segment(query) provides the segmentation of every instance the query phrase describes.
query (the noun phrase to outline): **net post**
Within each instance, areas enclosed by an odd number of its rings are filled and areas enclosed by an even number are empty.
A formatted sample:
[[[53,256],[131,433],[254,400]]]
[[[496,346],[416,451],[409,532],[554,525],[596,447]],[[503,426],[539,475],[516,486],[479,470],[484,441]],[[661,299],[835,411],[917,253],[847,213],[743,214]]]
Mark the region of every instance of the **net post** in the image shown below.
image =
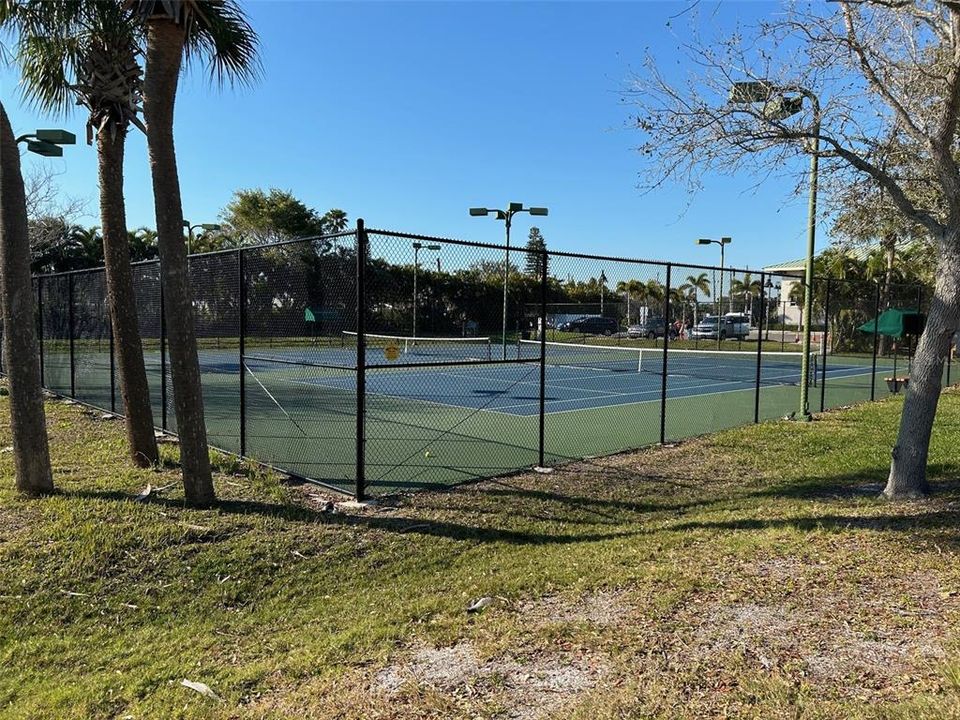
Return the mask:
[[[664,297],[664,326],[661,387],[660,426],[660,445],[666,444],[666,429],[665,425],[666,417],[667,384],[668,366],[668,354],[670,323],[670,294],[672,263],[666,263],[666,277]]]
[[[166,352],[165,301],[162,281],[159,288],[160,338],[159,337],[160,347],[161,383],[161,426],[163,430],[168,430],[167,391]],[[157,266],[159,270],[159,260]]]
[[[871,383],[870,396],[871,401],[875,400],[877,362],[878,357],[879,345],[878,321],[880,310],[881,298],[881,294],[879,282],[877,282],[875,292],[874,333],[872,359]]]
[[[356,359],[356,447],[355,496],[358,503],[365,499],[365,368],[366,363],[365,292],[365,269],[367,238],[363,219],[358,219],[356,225],[356,324],[357,336]]]
[[[245,390],[245,343],[246,321],[246,296],[244,262],[244,249],[240,247],[237,251],[238,299],[239,308],[238,321],[238,351],[239,361],[238,365],[239,381],[239,448],[241,457],[246,457],[246,413]]]
[[[761,311],[758,326],[756,369],[754,412],[754,424],[759,423],[760,411],[761,375],[762,357],[763,335],[764,319],[766,304],[766,295],[765,287],[766,277],[765,273],[761,272],[760,277],[760,303]]]
[[[74,323],[74,276],[71,272],[68,276],[68,314],[69,336],[70,385],[70,394],[71,398],[76,398],[75,385],[75,349],[74,336],[75,332]]]
[[[825,393],[827,378],[827,339],[830,327],[830,311],[831,291],[832,287],[830,278],[826,279],[826,294],[824,308],[824,317],[825,319],[824,332],[821,338],[821,351],[820,353],[822,365],[820,369],[821,375],[820,400],[820,412],[825,411]]]
[[[41,387],[46,387],[45,381],[44,362],[44,334],[43,311],[43,297],[42,290],[43,276],[38,276],[37,281],[37,306],[38,310],[37,315],[38,330],[39,352],[40,378]]]
[[[545,467],[545,419],[546,365],[546,331],[548,272],[547,268],[548,262],[548,255],[545,249],[541,253],[541,275],[540,279],[541,291],[539,319],[540,361],[539,396],[539,424],[538,447],[538,467]],[[519,347],[518,348],[518,359],[520,358]]]

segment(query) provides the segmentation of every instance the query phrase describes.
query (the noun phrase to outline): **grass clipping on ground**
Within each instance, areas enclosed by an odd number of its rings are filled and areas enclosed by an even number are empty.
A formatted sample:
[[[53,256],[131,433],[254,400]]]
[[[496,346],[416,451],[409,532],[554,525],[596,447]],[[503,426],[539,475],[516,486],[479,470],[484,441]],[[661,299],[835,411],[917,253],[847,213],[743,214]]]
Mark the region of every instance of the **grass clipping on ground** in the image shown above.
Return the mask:
[[[960,717],[956,619],[960,591],[957,427],[960,422],[960,394],[943,397],[929,460],[937,494],[929,501],[897,505],[878,499],[901,407],[896,400],[825,414],[810,424],[768,423],[661,448],[569,465],[548,476],[531,473],[435,493],[398,497],[366,511],[332,511],[322,492],[218,458],[220,507],[205,511],[185,510],[174,468],[176,446],[163,445],[166,470],[140,471],[124,462],[122,424],[56,401],[47,405],[58,495],[35,502],[15,497],[10,451],[0,455],[0,714],[5,718],[601,718]],[[8,407],[0,397],[0,448],[9,444]],[[465,610],[478,598],[489,598],[478,613]],[[135,502],[146,485],[161,489]]]

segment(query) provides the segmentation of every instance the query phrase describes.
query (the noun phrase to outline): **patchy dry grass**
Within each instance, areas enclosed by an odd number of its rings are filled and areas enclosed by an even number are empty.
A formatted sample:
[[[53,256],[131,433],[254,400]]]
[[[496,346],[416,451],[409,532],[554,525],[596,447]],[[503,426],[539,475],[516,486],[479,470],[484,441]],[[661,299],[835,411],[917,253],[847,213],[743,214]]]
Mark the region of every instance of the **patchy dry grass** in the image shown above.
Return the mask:
[[[811,424],[774,423],[736,430],[678,445],[571,465],[548,476],[532,474],[396,499],[360,513],[330,512],[322,493],[220,458],[217,485],[222,505],[208,512],[184,509],[175,470],[141,471],[124,464],[121,425],[53,401],[47,408],[59,494],[34,502],[13,494],[5,405],[0,398],[0,661],[0,714],[5,718],[513,718],[519,720],[645,718],[960,718],[958,643],[960,507],[960,394],[945,395],[930,455],[936,496],[925,502],[892,504],[877,498],[898,416],[897,400],[824,415]],[[210,699],[179,684],[184,679],[207,684],[221,700]],[[131,500],[147,483],[168,489],[141,503]],[[465,608],[477,597],[493,598],[483,612],[468,614]],[[163,446],[169,469],[177,448]]]

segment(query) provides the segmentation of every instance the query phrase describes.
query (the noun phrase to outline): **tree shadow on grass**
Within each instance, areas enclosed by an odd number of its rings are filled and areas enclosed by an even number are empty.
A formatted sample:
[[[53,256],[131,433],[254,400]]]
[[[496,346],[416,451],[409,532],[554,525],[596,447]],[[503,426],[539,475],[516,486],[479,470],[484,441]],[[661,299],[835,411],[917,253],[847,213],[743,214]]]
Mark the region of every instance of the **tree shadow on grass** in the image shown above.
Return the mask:
[[[886,484],[890,466],[885,464],[845,475],[821,477],[782,483],[749,493],[747,497],[770,498],[784,498],[818,500],[838,500],[865,497],[879,498]],[[933,463],[928,465],[927,471],[933,497],[960,495],[960,466],[953,463]]]
[[[392,517],[375,514],[355,514],[323,512],[299,505],[246,500],[222,500],[208,512],[238,516],[253,516],[273,518],[289,522],[317,524],[322,523],[329,526],[361,527],[390,533],[433,536],[462,541],[519,545],[541,545],[585,543],[624,538],[640,535],[640,531],[601,532],[538,532],[506,527],[484,527],[426,517]],[[66,491],[63,496],[120,502],[134,502],[133,496],[117,491]],[[183,500],[153,496],[144,502],[173,510],[187,510]],[[189,527],[197,528],[203,522],[203,518],[191,515]],[[221,533],[211,526],[210,532],[225,539],[235,533],[231,530]],[[186,523],[187,517],[175,518],[171,521]],[[505,519],[511,515],[506,511]]]

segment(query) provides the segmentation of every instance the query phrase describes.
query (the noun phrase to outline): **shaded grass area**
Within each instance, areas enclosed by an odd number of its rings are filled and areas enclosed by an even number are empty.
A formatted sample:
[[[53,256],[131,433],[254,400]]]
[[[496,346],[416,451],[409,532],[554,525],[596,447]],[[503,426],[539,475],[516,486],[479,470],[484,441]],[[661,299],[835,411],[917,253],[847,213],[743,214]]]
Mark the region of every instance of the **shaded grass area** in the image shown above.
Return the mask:
[[[893,504],[878,499],[900,408],[897,399],[827,414],[806,425],[775,421],[671,446],[570,465],[548,476],[529,474],[438,492],[396,497],[365,512],[323,512],[319,491],[218,459],[219,508],[202,512],[183,508],[172,445],[163,447],[168,470],[142,471],[124,465],[122,427],[59,402],[47,404],[58,495],[35,502],[14,496],[10,452],[0,453],[0,655],[0,715],[6,718],[286,718],[443,718],[957,717],[960,705],[956,623],[960,584],[960,458],[955,449],[960,423],[960,395],[948,391],[942,401],[930,457],[936,497],[923,503]],[[218,703],[180,685],[183,678],[208,684],[222,699]],[[142,503],[131,500],[146,484],[171,487]],[[0,405],[0,448],[10,443],[5,399]],[[494,601],[480,614],[465,613],[468,602],[485,595]]]

